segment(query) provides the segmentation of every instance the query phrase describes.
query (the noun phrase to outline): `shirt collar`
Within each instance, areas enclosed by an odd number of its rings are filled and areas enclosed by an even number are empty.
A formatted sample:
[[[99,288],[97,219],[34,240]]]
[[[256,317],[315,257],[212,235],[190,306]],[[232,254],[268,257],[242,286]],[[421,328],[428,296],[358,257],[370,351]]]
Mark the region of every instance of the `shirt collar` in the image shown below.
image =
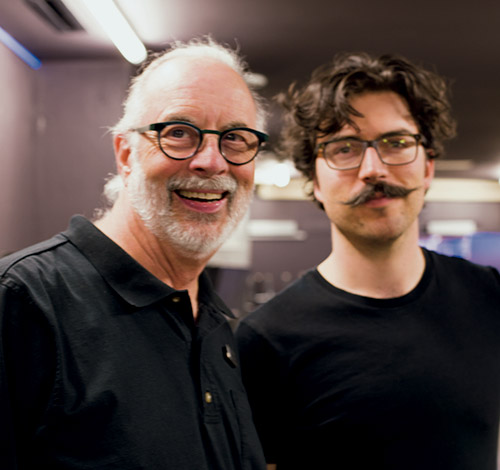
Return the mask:
[[[72,216],[68,229],[63,234],[89,261],[117,294],[130,304],[137,307],[143,307],[159,301],[172,295],[178,291],[164,283],[148,271],[118,245],[110,239],[86,218],[80,215]],[[224,315],[233,318],[235,317],[216,293],[207,274],[203,272],[199,279],[199,300],[206,305],[212,305]]]
[[[147,306],[172,294],[176,291],[161,281],[144,268],[119,246],[110,239],[93,224],[83,216],[77,215],[72,217],[68,228],[63,234],[89,261],[110,286],[126,301],[130,304],[139,307]]]
[[[218,312],[231,319],[235,318],[234,314],[230,310],[216,292],[210,279],[207,273],[203,271],[199,279],[199,300],[201,304],[215,308]]]

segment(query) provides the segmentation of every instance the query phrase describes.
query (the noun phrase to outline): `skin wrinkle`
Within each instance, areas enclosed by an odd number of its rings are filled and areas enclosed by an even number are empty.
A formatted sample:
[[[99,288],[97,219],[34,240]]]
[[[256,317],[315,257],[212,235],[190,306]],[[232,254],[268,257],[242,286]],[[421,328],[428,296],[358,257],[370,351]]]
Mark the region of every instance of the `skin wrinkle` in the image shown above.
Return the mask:
[[[136,153],[131,149],[138,163],[132,163],[133,169],[126,184],[134,207],[154,234],[162,241],[170,243],[185,254],[200,260],[209,257],[223,242],[246,211],[253,191],[253,184],[248,184],[249,171],[253,170],[253,163],[239,169],[222,162],[214,174],[215,168],[206,167],[208,155],[219,155],[217,139],[206,135],[196,157],[182,161],[173,161],[162,155],[158,160],[158,144],[146,146],[139,140]],[[209,111],[206,103],[220,102],[220,96],[212,89],[203,85],[203,95],[194,92],[192,76],[187,82],[177,68],[167,76],[163,70],[151,78],[154,85],[161,82],[161,92],[155,96],[155,104],[163,103],[161,111],[150,114],[149,122],[160,122],[180,119],[204,128],[216,129],[232,127],[236,122],[252,128],[255,109],[246,86],[239,77],[231,74],[231,84],[236,85],[222,104]],[[212,214],[186,210],[180,203],[179,189],[188,191],[192,189],[216,189],[228,191],[225,196],[222,210]],[[167,166],[180,168],[178,172],[172,172],[169,176],[160,169]],[[208,60],[202,68],[213,71],[214,61]],[[217,125],[205,120],[205,116],[215,116]],[[172,88],[164,85],[173,81],[178,85],[172,94]],[[228,109],[229,101],[238,104]],[[242,114],[236,111],[245,104]],[[168,109],[163,108],[166,100],[169,104]],[[143,172],[142,177],[136,170]]]
[[[184,176],[178,175],[171,176],[167,182],[147,180],[134,149],[131,158],[131,173],[127,183],[131,204],[142,219],[147,228],[160,240],[168,241],[182,250],[189,252],[191,256],[198,259],[208,256],[219,247],[232,231],[246,211],[251,199],[251,190],[247,191],[240,187],[241,194],[238,198],[238,183],[232,175],[216,175],[208,179],[195,175]],[[179,221],[175,214],[174,203],[174,192],[180,189],[186,189],[223,190],[227,191],[227,203],[228,221],[212,234],[204,233],[203,226],[200,230],[198,224],[187,227]],[[186,220],[203,224],[216,224],[221,218],[220,213],[200,213],[192,211],[184,214]]]

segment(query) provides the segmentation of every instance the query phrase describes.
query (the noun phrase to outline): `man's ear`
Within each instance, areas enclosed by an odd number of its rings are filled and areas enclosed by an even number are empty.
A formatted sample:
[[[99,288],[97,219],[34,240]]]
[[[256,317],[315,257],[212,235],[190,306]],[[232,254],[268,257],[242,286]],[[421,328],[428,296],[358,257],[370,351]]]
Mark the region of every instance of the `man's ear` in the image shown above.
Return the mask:
[[[434,177],[435,171],[435,160],[432,158],[426,158],[425,166],[424,183],[424,188],[426,193],[430,187],[432,181]]]
[[[130,154],[131,152],[129,143],[126,137],[122,134],[118,134],[114,136],[113,142],[116,164],[118,173],[122,176],[125,180],[130,173],[131,169]]]
[[[319,184],[315,175],[312,181],[313,189],[313,194],[315,198],[319,203],[323,203],[323,198],[322,193],[319,187]]]

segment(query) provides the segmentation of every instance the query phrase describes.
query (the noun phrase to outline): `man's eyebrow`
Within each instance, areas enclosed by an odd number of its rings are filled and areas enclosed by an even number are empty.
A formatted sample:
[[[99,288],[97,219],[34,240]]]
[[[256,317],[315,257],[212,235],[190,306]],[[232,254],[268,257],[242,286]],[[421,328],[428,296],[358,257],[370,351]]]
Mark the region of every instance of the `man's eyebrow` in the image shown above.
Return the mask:
[[[395,130],[386,132],[382,134],[381,134],[379,138],[392,136],[395,135],[412,135],[417,134],[420,132],[409,131],[411,130],[405,128],[401,128]]]
[[[224,126],[222,130],[226,130],[234,128],[239,128],[244,127],[248,128],[249,126],[245,123],[241,121],[233,121]]]
[[[188,117],[185,115],[167,115],[162,121],[162,122],[179,121],[186,122],[192,124],[194,124],[194,122],[192,118]]]
[[[389,137],[397,135],[412,135],[417,134],[420,132],[415,132],[405,128],[397,129],[381,133],[373,140],[377,140],[385,137]],[[345,139],[362,140],[366,140],[362,138],[357,134],[347,134],[345,135],[339,135],[333,136],[332,140]]]
[[[165,117],[161,122],[180,121],[184,122],[198,126],[193,118],[189,117],[185,115],[170,115]],[[222,129],[211,129],[214,130],[218,130],[223,131],[235,128],[248,127],[246,123],[242,121],[232,121],[222,127]]]

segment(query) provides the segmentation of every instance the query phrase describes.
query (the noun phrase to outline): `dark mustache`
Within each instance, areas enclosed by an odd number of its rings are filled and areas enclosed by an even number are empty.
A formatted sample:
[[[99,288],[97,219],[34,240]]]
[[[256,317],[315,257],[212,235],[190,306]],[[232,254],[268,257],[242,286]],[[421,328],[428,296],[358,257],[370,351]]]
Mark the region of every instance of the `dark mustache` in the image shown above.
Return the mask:
[[[367,183],[364,189],[354,197],[348,200],[343,202],[344,205],[348,205],[354,207],[362,204],[380,195],[390,198],[404,197],[417,189],[418,188],[406,188],[401,186],[388,184],[384,182],[378,182],[376,183]]]

